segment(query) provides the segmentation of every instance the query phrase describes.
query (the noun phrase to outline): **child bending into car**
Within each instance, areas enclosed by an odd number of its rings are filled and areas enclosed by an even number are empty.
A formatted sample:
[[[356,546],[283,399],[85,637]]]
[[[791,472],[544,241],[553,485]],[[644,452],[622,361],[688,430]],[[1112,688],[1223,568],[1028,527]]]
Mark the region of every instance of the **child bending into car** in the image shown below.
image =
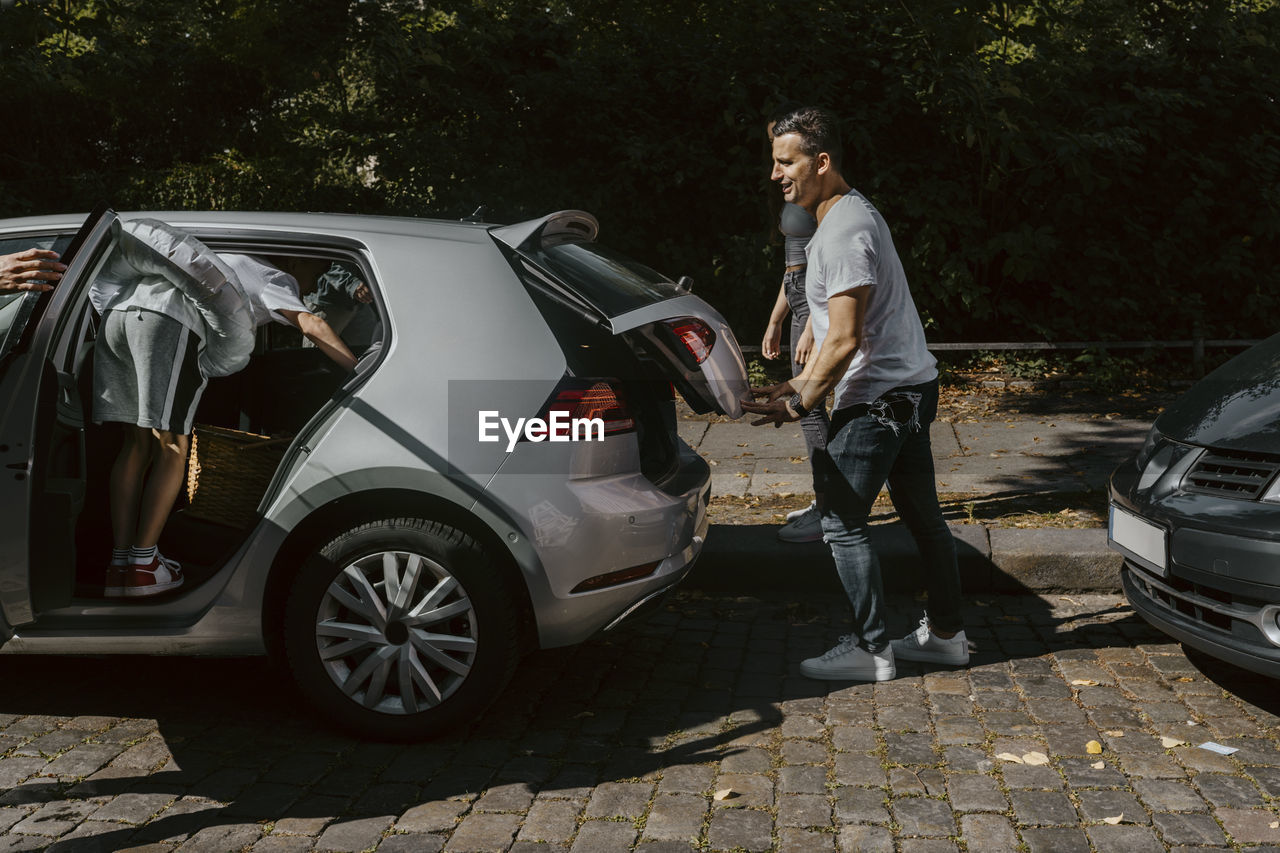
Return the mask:
[[[159,538],[181,488],[196,408],[209,378],[232,374],[247,365],[257,327],[271,321],[295,327],[343,368],[353,370],[357,359],[324,320],[311,313],[301,300],[298,280],[312,282],[330,266],[326,260],[278,259],[276,265],[256,256],[214,253],[190,235],[155,220],[135,220],[124,224],[112,256],[92,285],[91,300],[102,319],[95,352],[93,422],[125,424],[123,444],[111,470],[109,488],[113,549],[105,575],[104,594],[109,597],[144,597],[176,589],[184,583],[181,565],[158,552]]]

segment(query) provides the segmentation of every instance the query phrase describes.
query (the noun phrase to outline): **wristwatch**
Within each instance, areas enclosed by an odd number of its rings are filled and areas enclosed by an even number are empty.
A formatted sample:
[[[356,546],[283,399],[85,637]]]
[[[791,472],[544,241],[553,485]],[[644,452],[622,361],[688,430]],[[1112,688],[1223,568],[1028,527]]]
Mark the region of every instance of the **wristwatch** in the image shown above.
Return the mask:
[[[802,418],[809,414],[810,410],[803,406],[801,393],[795,393],[789,398],[787,406],[798,416]]]

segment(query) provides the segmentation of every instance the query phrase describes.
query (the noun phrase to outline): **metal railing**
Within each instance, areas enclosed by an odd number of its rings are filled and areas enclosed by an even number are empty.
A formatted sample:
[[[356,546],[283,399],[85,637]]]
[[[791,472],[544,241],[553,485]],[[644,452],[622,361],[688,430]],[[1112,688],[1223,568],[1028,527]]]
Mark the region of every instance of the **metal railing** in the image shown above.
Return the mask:
[[[940,342],[927,344],[928,349],[935,352],[956,351],[962,352],[1003,351],[1060,351],[1173,349],[1190,348],[1192,352],[1192,365],[1196,376],[1204,374],[1204,353],[1207,348],[1228,349],[1244,349],[1260,343],[1260,339],[1213,339],[1193,338],[1184,340],[1157,341],[1019,342]],[[742,351],[746,354],[759,353],[761,346],[742,346]],[[782,345],[782,353],[789,353],[790,345]]]

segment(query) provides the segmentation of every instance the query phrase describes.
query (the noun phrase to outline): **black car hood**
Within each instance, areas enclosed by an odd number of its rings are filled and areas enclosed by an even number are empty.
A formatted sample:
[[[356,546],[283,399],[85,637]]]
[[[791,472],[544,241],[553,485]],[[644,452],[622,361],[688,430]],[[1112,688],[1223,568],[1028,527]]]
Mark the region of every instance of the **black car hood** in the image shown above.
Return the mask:
[[[1280,335],[1274,335],[1223,365],[1199,382],[1156,420],[1156,427],[1161,434],[1176,441],[1197,445],[1280,454]]]

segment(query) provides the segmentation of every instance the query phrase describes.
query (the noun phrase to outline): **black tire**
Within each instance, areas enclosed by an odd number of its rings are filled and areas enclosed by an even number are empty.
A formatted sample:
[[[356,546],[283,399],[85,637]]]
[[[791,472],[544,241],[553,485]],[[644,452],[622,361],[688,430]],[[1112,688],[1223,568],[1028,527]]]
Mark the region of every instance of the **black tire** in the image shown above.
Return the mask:
[[[454,528],[427,519],[386,519],[358,526],[333,539],[304,564],[286,600],[283,629],[286,662],[302,693],[322,715],[356,736],[389,740],[420,740],[474,719],[498,696],[510,678],[519,657],[517,605],[501,571],[487,559],[478,543]]]

